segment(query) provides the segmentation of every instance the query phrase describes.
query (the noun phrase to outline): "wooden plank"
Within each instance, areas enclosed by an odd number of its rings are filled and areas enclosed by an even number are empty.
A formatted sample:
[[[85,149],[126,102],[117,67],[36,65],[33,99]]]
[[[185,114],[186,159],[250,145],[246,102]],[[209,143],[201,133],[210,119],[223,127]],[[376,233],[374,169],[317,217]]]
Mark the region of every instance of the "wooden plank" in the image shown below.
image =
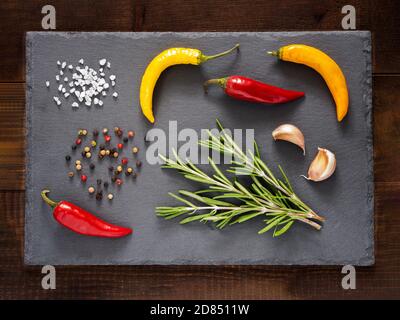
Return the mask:
[[[25,106],[25,83],[1,83],[0,86],[0,169],[0,190],[19,190],[24,189],[24,128]]]
[[[400,126],[400,111],[397,109],[400,104],[400,94],[397,89],[400,85],[400,76],[375,76],[373,80],[374,94],[373,92],[374,114],[374,147],[375,169],[375,181],[380,182],[393,182],[400,181],[400,168],[398,152],[400,145],[400,135],[398,129]],[[7,83],[5,84],[0,84],[0,124],[2,129],[0,131],[0,190],[23,190],[24,186],[24,112],[25,108],[24,103],[24,85],[20,83]]]
[[[41,0],[32,0],[28,1],[20,0],[2,0],[0,3],[0,24],[1,28],[0,37],[0,56],[2,63],[2,67],[0,71],[0,82],[20,81],[24,81],[25,77],[25,31],[44,31],[41,26],[41,21],[44,15],[41,12],[42,7],[47,4],[53,5],[56,10],[56,31],[131,31],[134,25],[134,6],[132,0],[119,0],[118,3],[111,1],[103,1],[89,0],[74,2],[62,0],[54,0],[50,2]]]
[[[0,265],[0,299],[35,298],[78,299],[82,298],[118,299],[317,299],[340,298],[400,298],[400,245],[397,240],[400,229],[400,183],[391,183],[379,182],[376,186],[376,232],[376,266],[366,268],[357,268],[357,290],[344,291],[341,287],[341,267],[283,267],[253,266],[101,266],[57,267],[57,290],[41,290],[41,275],[39,267],[27,267],[23,265],[23,230],[24,192],[0,192],[0,198],[3,208],[0,218],[0,245],[2,258]]]

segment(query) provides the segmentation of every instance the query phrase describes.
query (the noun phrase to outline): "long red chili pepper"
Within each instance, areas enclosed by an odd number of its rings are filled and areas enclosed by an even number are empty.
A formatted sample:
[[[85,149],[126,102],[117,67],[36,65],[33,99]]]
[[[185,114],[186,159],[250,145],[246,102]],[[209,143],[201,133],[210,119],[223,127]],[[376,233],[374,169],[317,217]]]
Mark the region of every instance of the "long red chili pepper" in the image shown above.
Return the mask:
[[[132,229],[111,224],[100,219],[79,207],[69,202],[65,201],[55,202],[48,198],[47,193],[51,192],[48,190],[42,190],[41,195],[44,201],[53,208],[53,216],[59,223],[73,231],[84,235],[101,237],[112,238],[119,238],[128,235],[132,233]]]
[[[204,84],[204,89],[207,94],[208,85],[216,84],[222,87],[227,95],[228,95],[239,100],[262,103],[275,104],[289,102],[304,96],[304,92],[288,90],[277,87],[246,77],[235,75],[228,77],[208,80]]]

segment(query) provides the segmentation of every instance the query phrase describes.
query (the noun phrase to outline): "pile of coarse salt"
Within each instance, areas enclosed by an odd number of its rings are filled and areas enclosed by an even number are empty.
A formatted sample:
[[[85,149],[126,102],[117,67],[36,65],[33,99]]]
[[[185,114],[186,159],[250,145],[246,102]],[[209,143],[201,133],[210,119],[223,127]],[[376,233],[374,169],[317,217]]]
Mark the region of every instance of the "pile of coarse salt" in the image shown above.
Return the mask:
[[[71,106],[78,109],[80,105],[93,106],[91,105],[102,106],[103,104],[102,97],[106,97],[111,87],[114,91],[112,95],[114,98],[118,98],[118,94],[114,89],[116,82],[116,76],[112,74],[106,79],[106,70],[110,70],[111,66],[110,62],[103,58],[99,62],[100,67],[97,71],[87,65],[84,64],[84,59],[80,59],[77,67],[70,64],[67,67],[67,62],[63,62],[57,61],[57,65],[59,69],[59,73],[55,77],[59,94],[59,96],[54,96],[53,100],[59,107],[62,103],[60,99],[62,97],[66,101],[71,97],[72,102]],[[50,88],[50,80],[45,82],[46,87]]]

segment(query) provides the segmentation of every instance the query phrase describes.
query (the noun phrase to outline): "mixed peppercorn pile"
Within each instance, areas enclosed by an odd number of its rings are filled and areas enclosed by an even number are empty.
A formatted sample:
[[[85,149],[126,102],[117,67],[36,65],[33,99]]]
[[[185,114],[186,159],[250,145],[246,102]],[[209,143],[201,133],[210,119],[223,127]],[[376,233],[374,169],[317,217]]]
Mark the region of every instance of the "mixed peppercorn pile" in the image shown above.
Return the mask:
[[[113,129],[115,144],[113,144],[113,138],[108,128],[103,128],[100,135],[98,130],[94,129],[91,134],[91,138],[89,142],[88,136],[90,135],[86,129],[79,129],[76,140],[71,147],[72,154],[66,154],[65,159],[69,167],[72,167],[72,161],[75,170],[70,170],[67,175],[72,179],[75,175],[79,175],[80,181],[87,184],[88,178],[87,172],[93,172],[97,169],[94,159],[98,159],[97,163],[102,162],[107,158],[111,161],[108,167],[110,181],[98,178],[94,178],[96,183],[89,186],[87,190],[90,195],[95,195],[95,199],[99,200],[103,200],[103,189],[107,194],[107,199],[112,200],[115,196],[108,190],[110,183],[114,184],[119,187],[124,183],[123,177],[132,179],[136,179],[137,175],[142,163],[138,158],[139,147],[134,146],[130,149],[134,159],[130,161],[127,157],[122,155],[135,136],[135,131],[131,130],[127,131],[126,136],[120,126]]]

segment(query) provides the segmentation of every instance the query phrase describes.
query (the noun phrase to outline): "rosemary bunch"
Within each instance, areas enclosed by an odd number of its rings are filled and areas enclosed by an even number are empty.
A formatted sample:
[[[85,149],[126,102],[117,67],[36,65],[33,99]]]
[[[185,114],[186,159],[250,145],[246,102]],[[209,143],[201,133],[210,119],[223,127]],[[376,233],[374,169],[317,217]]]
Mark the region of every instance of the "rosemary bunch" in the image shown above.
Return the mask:
[[[188,160],[183,161],[173,150],[175,159],[170,159],[160,156],[165,162],[163,168],[175,169],[182,173],[185,178],[204,184],[205,188],[196,192],[192,192],[185,190],[180,190],[179,195],[168,193],[183,204],[179,206],[169,207],[156,207],[156,214],[167,219],[185,216],[179,223],[183,224],[194,221],[211,222],[220,228],[237,223],[242,223],[248,220],[259,216],[264,218],[265,226],[257,233],[261,234],[273,229],[273,236],[279,236],[288,231],[295,221],[303,222],[318,230],[322,227],[318,222],[325,221],[303,202],[298,197],[294,192],[286,175],[280,166],[279,167],[283,179],[276,178],[266,164],[261,160],[257,144],[254,142],[254,153],[249,151],[247,155],[234,141],[217,120],[217,125],[221,131],[219,137],[208,131],[209,139],[200,141],[199,145],[224,153],[228,153],[234,156],[227,171],[236,175],[246,175],[251,177],[250,185],[246,187],[235,178],[230,180],[219,168],[210,157],[209,162],[215,172],[210,176]]]

